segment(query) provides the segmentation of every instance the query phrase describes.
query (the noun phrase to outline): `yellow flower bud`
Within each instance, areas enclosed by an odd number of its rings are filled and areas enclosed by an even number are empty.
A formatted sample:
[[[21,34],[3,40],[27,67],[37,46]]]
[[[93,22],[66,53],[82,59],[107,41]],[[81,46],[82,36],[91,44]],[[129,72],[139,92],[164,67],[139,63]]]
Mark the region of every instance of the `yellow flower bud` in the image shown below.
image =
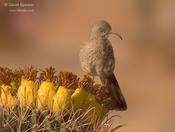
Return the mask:
[[[12,90],[16,93],[17,93],[18,87],[17,82],[16,84],[13,80],[10,84],[12,88]]]
[[[53,98],[55,94],[56,93],[55,88],[53,83],[49,81],[45,81],[43,82],[42,82],[39,88],[37,98],[37,109],[41,110],[46,109],[47,109],[51,110],[52,108],[53,102]]]
[[[10,89],[11,87],[7,85],[3,84],[2,86],[1,84],[1,88],[0,103],[1,105],[6,107],[11,108],[13,109],[15,106],[17,102],[15,97],[11,95]]]
[[[79,88],[81,87],[77,88],[73,94],[72,93],[71,99],[74,109],[80,109],[85,101],[88,95],[88,92],[83,88]]]
[[[54,112],[59,112],[66,109],[71,107],[71,102],[70,98],[71,100],[71,96],[73,92],[73,91],[72,89],[68,89],[62,86],[60,86],[57,91],[56,95],[54,96],[53,111]]]
[[[89,123],[92,123],[94,121],[103,119],[103,118],[107,113],[108,111],[104,106],[97,102],[95,96],[93,94],[89,93],[87,98],[86,99],[87,111],[87,115],[85,117],[85,121]]]
[[[34,84],[34,81],[30,80],[23,79],[21,82],[20,86],[19,87],[17,95],[18,97],[19,102],[22,107],[27,106],[33,106],[35,105],[35,101],[36,93],[37,90]]]

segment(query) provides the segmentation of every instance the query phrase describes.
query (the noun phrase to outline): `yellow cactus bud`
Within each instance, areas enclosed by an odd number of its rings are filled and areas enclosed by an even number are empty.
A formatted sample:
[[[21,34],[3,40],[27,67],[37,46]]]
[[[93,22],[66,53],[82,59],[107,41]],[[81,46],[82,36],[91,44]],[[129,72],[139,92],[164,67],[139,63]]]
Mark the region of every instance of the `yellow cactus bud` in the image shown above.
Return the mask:
[[[7,85],[3,84],[2,86],[1,84],[1,91],[0,100],[0,104],[3,106],[7,106],[5,107],[12,108],[12,110],[15,106],[17,102],[15,97],[11,95],[10,89],[11,87]]]
[[[17,93],[18,87],[17,83],[13,81],[10,83],[10,84],[12,88],[12,90],[16,93]]]
[[[66,109],[66,108],[70,108],[71,104],[71,101],[70,101],[72,93],[73,93],[73,90],[72,89],[68,89],[62,86],[61,85],[57,91],[56,95],[54,96],[53,111],[54,112],[59,112]]]
[[[34,84],[34,81],[30,80],[23,79],[21,82],[20,87],[19,85],[18,94],[17,92],[18,99],[20,103],[20,104],[22,107],[27,106],[33,106],[35,105],[35,101],[36,93],[37,90]]]
[[[44,81],[40,86],[38,91],[37,102],[37,109],[41,110],[46,109],[47,109],[47,108],[51,110],[52,109],[53,99],[53,98],[55,94],[56,93],[55,88],[53,83],[49,81]]]
[[[88,104],[92,102],[95,102],[96,100],[95,96],[93,94],[89,93],[86,99],[86,100]]]
[[[97,102],[95,96],[93,94],[89,93],[87,97],[85,103],[86,101],[87,109],[87,115],[85,117],[85,121],[89,123],[93,123],[91,122],[101,119],[107,114],[108,110],[102,105]]]
[[[74,109],[78,109],[81,108],[87,97],[88,96],[88,92],[83,88],[79,88],[81,87],[77,88],[73,94],[72,94],[71,98]]]

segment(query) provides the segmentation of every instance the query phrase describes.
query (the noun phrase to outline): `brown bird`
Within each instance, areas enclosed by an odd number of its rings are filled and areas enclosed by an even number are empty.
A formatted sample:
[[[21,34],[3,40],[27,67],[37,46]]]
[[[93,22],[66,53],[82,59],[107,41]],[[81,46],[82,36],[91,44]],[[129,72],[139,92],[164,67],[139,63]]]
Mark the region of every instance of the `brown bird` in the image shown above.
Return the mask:
[[[112,32],[112,28],[109,23],[103,20],[101,20],[96,22],[93,26],[91,30],[89,41],[86,42],[83,46],[80,51],[79,58],[80,56],[80,64],[83,71],[88,74],[94,77],[99,76],[102,83],[106,88],[108,88],[110,95],[111,93],[111,98],[113,99],[116,104],[116,109],[121,110],[125,110],[127,109],[127,105],[123,95],[122,94],[120,87],[116,78],[114,74],[115,62],[115,60],[112,46],[108,38],[110,34],[112,34],[117,35],[121,40],[122,38],[119,34]]]

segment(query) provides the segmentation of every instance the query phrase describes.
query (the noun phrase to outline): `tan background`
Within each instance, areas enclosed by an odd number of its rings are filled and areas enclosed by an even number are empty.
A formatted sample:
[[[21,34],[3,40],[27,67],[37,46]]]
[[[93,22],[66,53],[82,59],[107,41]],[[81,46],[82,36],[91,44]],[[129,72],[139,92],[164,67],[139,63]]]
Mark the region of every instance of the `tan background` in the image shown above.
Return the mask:
[[[80,69],[78,61],[78,52],[84,41],[88,40],[89,33],[91,26],[96,20],[103,19],[109,21],[112,26],[114,31],[119,33],[123,36],[124,40],[122,41],[112,35],[110,38],[115,52],[116,62],[116,68],[115,73],[128,103],[128,110],[125,112],[116,112],[122,117],[115,119],[115,124],[128,124],[119,130],[119,132],[171,132],[175,131],[174,121],[175,122],[175,50],[175,2],[172,0],[85,0],[61,0],[49,2],[45,0],[36,2],[35,13],[8,13],[8,9],[3,6],[4,2],[8,2],[5,0],[0,0],[0,65],[16,68],[32,64],[40,68],[50,66],[54,66],[59,72],[60,70],[73,71],[82,77],[83,73]],[[28,0],[27,2],[33,2]]]

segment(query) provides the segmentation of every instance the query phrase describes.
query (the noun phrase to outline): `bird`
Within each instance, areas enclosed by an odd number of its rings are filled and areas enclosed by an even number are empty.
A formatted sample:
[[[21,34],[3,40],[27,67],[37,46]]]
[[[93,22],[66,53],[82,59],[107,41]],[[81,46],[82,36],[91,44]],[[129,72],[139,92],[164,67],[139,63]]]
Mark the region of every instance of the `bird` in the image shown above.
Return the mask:
[[[111,98],[115,103],[116,109],[120,111],[128,110],[127,109],[127,104],[125,99],[123,95],[118,82],[117,79],[114,74],[115,64],[115,60],[114,53],[111,42],[108,39],[111,34],[113,34],[117,36],[122,40],[122,36],[117,33],[113,32],[112,33],[112,28],[110,24],[107,21],[103,20],[99,20],[92,26],[89,38],[89,40],[85,42],[83,46],[81,48],[79,54],[79,60],[82,71],[83,71],[87,74],[93,77],[93,78],[97,76],[100,78],[102,85],[106,87],[110,94]]]

